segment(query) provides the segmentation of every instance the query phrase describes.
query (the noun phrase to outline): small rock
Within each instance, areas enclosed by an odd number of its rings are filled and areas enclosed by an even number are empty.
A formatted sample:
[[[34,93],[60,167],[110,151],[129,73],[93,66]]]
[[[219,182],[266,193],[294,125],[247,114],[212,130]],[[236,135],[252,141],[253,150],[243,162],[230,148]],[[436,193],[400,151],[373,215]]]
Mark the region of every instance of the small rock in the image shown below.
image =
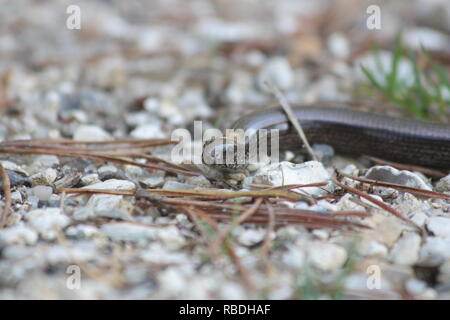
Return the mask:
[[[112,165],[104,165],[106,166],[102,166],[97,170],[99,179],[102,181],[110,179],[118,178],[120,179],[119,169],[116,167]]]
[[[113,165],[104,165],[100,167],[99,167],[97,171],[99,175],[112,174],[114,174],[118,172],[118,168]]]
[[[156,238],[165,244],[165,246],[169,248],[170,249],[178,249],[185,245],[186,241],[182,234],[181,233],[179,228],[175,226],[167,226],[169,227],[159,228],[156,231]]]
[[[110,179],[105,181],[97,183],[83,187],[83,188],[94,189],[105,189],[121,191],[133,191],[137,188],[133,182],[126,180]]]
[[[160,176],[152,176],[150,177],[149,177],[140,181],[141,184],[145,187],[150,188],[154,188],[161,187],[164,183],[164,177]]]
[[[5,160],[0,160],[0,162],[2,165],[7,171],[9,173],[8,171],[13,171],[11,172],[19,173],[24,176],[28,176],[30,174],[26,171],[20,166],[13,162]]]
[[[52,185],[55,180],[56,180],[57,176],[58,175],[56,170],[51,168],[47,168],[47,169],[41,172],[35,174],[30,177],[33,186],[42,185],[48,186]]]
[[[242,286],[234,283],[230,283],[228,282],[220,286],[220,299],[227,300],[245,300],[246,298],[246,294]]]
[[[411,232],[406,232],[395,244],[391,251],[390,259],[393,263],[403,265],[414,265],[418,261],[421,242],[421,237],[417,233]]]
[[[112,138],[110,134],[100,127],[93,125],[80,125],[75,131],[73,135],[73,139],[79,141],[104,141],[111,140]]]
[[[10,182],[10,186],[13,187],[19,186],[22,185],[28,185],[31,183],[30,182],[29,178],[12,170],[6,169]],[[3,182],[0,178],[0,188],[3,188]]]
[[[289,162],[283,161],[284,162],[271,164],[258,170],[252,180],[252,183],[261,184],[268,184],[272,186],[278,186],[296,184],[308,184],[329,181],[330,175],[320,162],[314,161],[310,161],[300,164],[294,164]],[[320,187],[309,187],[305,188],[292,189],[299,191],[303,191],[313,195],[321,195],[327,192]]]
[[[369,257],[385,257],[388,253],[388,251],[387,246],[377,241],[365,241],[363,242],[362,242],[359,248],[359,252],[363,255]]]
[[[81,183],[85,186],[87,186],[100,182],[98,174],[89,174],[87,175],[82,177],[81,179]]]
[[[210,182],[205,176],[201,175],[202,176],[193,176],[189,177],[186,179],[186,183],[193,185],[195,185],[201,188],[207,188],[211,187],[211,183]]]
[[[176,181],[168,180],[170,181],[166,181],[163,187],[163,189],[170,189],[174,190],[181,189],[195,189],[197,186],[185,183],[181,183]]]
[[[450,192],[450,174],[445,177],[440,179],[436,184],[436,190],[440,192]]]
[[[44,209],[37,209],[30,212],[25,216],[26,219],[31,225],[44,239],[49,240],[54,240],[61,229],[65,227],[70,223],[70,219],[65,215],[61,214],[59,208],[48,208]]]
[[[428,50],[443,50],[450,46],[450,41],[447,35],[432,29],[423,27],[413,27],[407,29],[404,33],[402,39],[405,45],[417,50],[421,50],[422,47],[424,47]]]
[[[416,224],[421,227],[424,227],[425,223],[428,218],[428,216],[424,213],[421,211],[417,212],[413,212],[415,213],[411,214],[410,219],[412,221]]]
[[[0,239],[6,243],[10,245],[12,244],[31,245],[35,244],[37,242],[38,236],[37,232],[21,223],[21,224],[15,226],[0,230]]]
[[[22,203],[23,200],[22,195],[19,191],[15,191],[11,193],[11,198],[13,203]]]
[[[146,262],[157,264],[179,264],[179,265],[187,263],[189,259],[186,253],[182,251],[178,251],[172,252],[174,251],[167,250],[167,247],[158,242],[151,242],[146,247],[139,256]]]
[[[186,290],[186,288],[189,284],[188,280],[183,276],[182,272],[178,271],[175,267],[170,267],[158,273],[158,281],[160,286],[160,290],[170,295],[179,295]]]
[[[135,165],[124,165],[125,176],[139,177],[143,175],[144,174],[144,170],[142,168]]]
[[[96,217],[105,217],[115,219],[129,220],[133,220],[131,213],[133,209],[133,204],[128,201],[123,199],[123,196],[119,195],[97,194],[92,196],[91,196],[88,202],[85,206],[75,209],[73,216],[74,219],[81,221],[90,219]]]
[[[328,48],[332,54],[338,58],[344,58],[348,56],[350,52],[350,47],[349,42],[345,36],[343,34],[339,33],[332,33],[327,40],[327,44]]]
[[[409,171],[403,170],[398,170],[392,167],[388,166],[375,166],[370,168],[366,174],[364,178],[370,179],[403,185],[406,186],[428,190],[432,190],[431,186],[430,186],[418,175]]]
[[[89,225],[80,224],[78,225],[68,227],[65,232],[67,236],[71,237],[82,238],[91,238],[98,234],[99,233],[99,229],[97,227]]]
[[[447,284],[450,283],[450,259],[449,259],[442,264],[439,269],[438,281],[441,283]]]
[[[166,135],[162,130],[160,126],[157,126],[153,124],[145,124],[137,127],[137,128],[130,132],[130,136],[137,139],[147,139],[158,138],[162,138],[166,137]]]
[[[342,267],[345,262],[347,258],[347,254],[346,250],[342,247],[336,244],[314,241],[309,244],[307,248],[308,252],[308,257],[312,264],[324,271],[331,271]]]
[[[430,217],[427,222],[426,225],[428,230],[432,232],[435,236],[445,238],[450,238],[450,218],[444,217]]]
[[[32,188],[33,192],[33,193],[39,200],[44,201],[48,200],[52,194],[53,193],[53,189],[50,187],[42,185],[38,185]]]
[[[329,145],[325,144],[314,144],[311,146],[318,160],[326,165],[330,164],[335,153],[333,147]]]
[[[60,164],[58,157],[51,155],[40,155],[35,158],[33,162],[29,167],[30,173],[35,174],[40,172],[46,169],[54,167]]]
[[[423,266],[432,267],[441,265],[445,261],[450,257],[450,238],[431,237],[427,237],[425,242],[422,246],[420,252],[419,266]]]
[[[143,244],[156,239],[156,229],[146,226],[128,223],[122,222],[118,223],[108,223],[101,226],[101,231],[114,241],[127,241],[139,243]]]
[[[261,89],[266,87],[264,83],[265,81],[269,81],[273,83],[277,87],[282,90],[290,89],[293,85],[295,79],[294,74],[288,61],[285,57],[274,57],[269,59],[266,64],[261,71],[258,77],[258,79]]]
[[[252,246],[256,244],[261,242],[264,238],[266,233],[264,229],[253,229],[241,230],[237,229],[235,230],[239,230],[237,237],[239,243],[245,246]]]
[[[78,184],[80,180],[82,174],[75,169],[70,169],[66,171],[65,172],[64,174],[61,178],[54,182],[54,185],[56,190],[66,188],[71,188]]]

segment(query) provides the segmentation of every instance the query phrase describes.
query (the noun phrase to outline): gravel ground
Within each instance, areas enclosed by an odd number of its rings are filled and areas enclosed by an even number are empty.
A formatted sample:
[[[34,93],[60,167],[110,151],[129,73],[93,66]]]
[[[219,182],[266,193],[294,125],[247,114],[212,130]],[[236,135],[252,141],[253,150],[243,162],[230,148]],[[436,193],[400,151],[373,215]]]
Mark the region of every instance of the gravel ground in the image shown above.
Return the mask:
[[[340,181],[368,193],[400,214],[403,220],[370,201],[341,189],[330,181],[334,166],[346,174],[386,181],[450,195],[450,176],[437,178],[417,172],[397,170],[389,166],[377,166],[365,160],[331,156],[321,162],[300,163],[303,156],[289,152],[283,155],[283,162],[255,169],[249,177],[231,176],[229,183],[258,184],[303,184],[327,181],[327,186],[304,189],[308,197],[323,197],[317,201],[280,201],[274,204],[274,220],[284,222],[283,208],[315,211],[315,216],[333,219],[329,226],[287,222],[271,226],[267,206],[264,223],[235,223],[228,229],[230,219],[222,221],[218,213],[209,225],[204,217],[213,211],[164,204],[162,199],[131,196],[136,190],[215,188],[208,179],[110,161],[45,154],[14,154],[1,152],[0,160],[10,179],[12,205],[0,234],[0,299],[358,299],[450,299],[450,201],[441,197],[426,197],[393,188],[361,184],[347,177]],[[225,127],[244,113],[272,104],[277,101],[262,83],[269,78],[292,104],[322,101],[350,104],[363,99],[372,110],[376,104],[365,94],[354,90],[364,79],[358,66],[361,61],[377,70],[369,47],[372,39],[382,44],[383,64],[390,59],[389,49],[399,28],[404,30],[404,42],[412,49],[420,49],[420,43],[436,51],[450,52],[450,5],[446,0],[396,2],[380,0],[381,30],[368,30],[366,9],[375,1],[217,0],[105,1],[43,1],[5,0],[0,11],[0,141],[33,138],[105,141],[130,138],[143,139],[167,139],[176,128],[192,128],[193,120],[203,120],[203,127]],[[67,29],[67,7],[76,4],[81,10],[81,29]],[[60,194],[59,188],[113,189],[124,194]],[[151,148],[151,154],[170,161],[170,145]],[[407,80],[413,72],[406,60],[401,62],[400,74]],[[332,213],[345,210],[367,214],[336,218]],[[229,231],[229,236],[215,247],[222,230]],[[0,199],[0,213],[7,204],[3,190]]]

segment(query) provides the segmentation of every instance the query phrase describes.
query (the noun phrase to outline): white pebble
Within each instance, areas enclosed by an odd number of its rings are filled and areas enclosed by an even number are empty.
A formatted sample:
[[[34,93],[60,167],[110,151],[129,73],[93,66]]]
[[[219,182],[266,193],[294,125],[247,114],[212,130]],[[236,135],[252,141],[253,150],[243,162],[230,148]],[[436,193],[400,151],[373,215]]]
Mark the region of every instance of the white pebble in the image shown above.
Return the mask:
[[[111,140],[112,138],[110,134],[100,127],[93,125],[80,125],[75,131],[73,137],[74,140],[81,141],[104,141]]]
[[[53,190],[51,187],[42,185],[38,185],[38,186],[33,187],[33,193],[39,200],[44,201],[49,199],[53,192]]]

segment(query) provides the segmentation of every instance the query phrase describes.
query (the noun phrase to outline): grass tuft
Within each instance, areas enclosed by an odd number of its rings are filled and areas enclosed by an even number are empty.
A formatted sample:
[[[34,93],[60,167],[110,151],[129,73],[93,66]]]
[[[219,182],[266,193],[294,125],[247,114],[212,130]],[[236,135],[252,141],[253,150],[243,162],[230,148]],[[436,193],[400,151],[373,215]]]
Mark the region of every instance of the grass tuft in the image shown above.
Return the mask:
[[[381,79],[377,79],[374,72],[370,70],[364,65],[360,66],[370,85],[372,93],[376,93],[382,97],[383,102],[389,102],[399,106],[409,113],[420,119],[426,120],[445,121],[450,113],[450,81],[446,68],[432,59],[426,50],[422,45],[420,52],[413,52],[403,45],[400,32],[396,39],[389,70],[383,70],[378,49],[375,44],[373,51],[377,67],[382,76]],[[405,81],[399,77],[399,64],[402,59],[410,62],[413,69],[411,76],[413,81]]]

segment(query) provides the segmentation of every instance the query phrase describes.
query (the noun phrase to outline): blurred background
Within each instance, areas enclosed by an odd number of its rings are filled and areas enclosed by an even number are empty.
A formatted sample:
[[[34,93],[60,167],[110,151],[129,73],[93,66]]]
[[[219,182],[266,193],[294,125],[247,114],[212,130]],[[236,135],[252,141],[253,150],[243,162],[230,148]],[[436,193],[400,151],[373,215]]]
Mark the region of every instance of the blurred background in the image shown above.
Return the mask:
[[[445,111],[450,95],[448,85],[445,81],[450,63],[450,5],[446,0],[384,1],[304,1],[292,0],[268,1],[244,0],[186,1],[182,0],[146,1],[44,1],[2,0],[0,24],[0,139],[24,137],[72,137],[79,124],[96,124],[114,136],[155,137],[164,136],[174,127],[187,126],[195,119],[209,119],[212,126],[224,126],[250,108],[258,108],[274,102],[273,97],[265,91],[262,81],[268,79],[281,89],[291,103],[312,103],[318,101],[338,101],[378,111],[443,121],[447,120]],[[69,29],[73,12],[67,9],[72,4],[79,8],[79,29]],[[420,70],[423,88],[418,89],[414,71],[416,63]],[[427,54],[422,54],[421,46],[427,48]],[[434,63],[439,63],[439,69],[433,69]]]

